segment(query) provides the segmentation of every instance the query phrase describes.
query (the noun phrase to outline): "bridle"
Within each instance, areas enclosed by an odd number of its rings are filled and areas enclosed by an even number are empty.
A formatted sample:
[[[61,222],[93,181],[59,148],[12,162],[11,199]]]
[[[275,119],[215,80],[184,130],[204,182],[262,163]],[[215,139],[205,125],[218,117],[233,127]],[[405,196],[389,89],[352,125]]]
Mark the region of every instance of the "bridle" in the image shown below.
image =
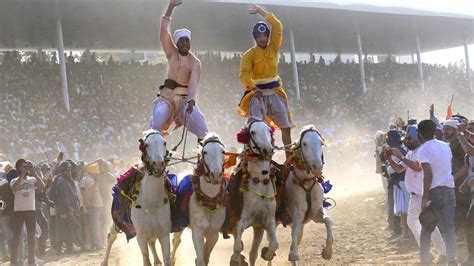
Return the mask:
[[[215,137],[214,137],[207,140],[203,143],[202,142],[202,147],[198,160],[198,169],[200,164],[203,166],[204,170],[204,178],[205,182],[211,184],[215,184],[211,181],[210,176],[210,170],[208,164],[206,163],[204,149],[205,146],[210,143],[217,143],[222,146],[225,152],[225,145],[221,142],[219,138]],[[222,167],[222,174],[224,171],[224,164]]]
[[[266,155],[264,154],[263,153],[261,147],[259,147],[253,136],[251,129],[255,122],[264,122],[261,120],[255,120],[251,122],[250,122],[248,126],[247,125],[249,137],[249,141],[248,145],[249,149],[250,152],[256,155],[262,159],[265,159]],[[257,152],[254,151],[253,147],[254,145]],[[274,141],[272,136],[272,147]]]
[[[304,170],[308,173],[308,174],[312,172],[312,170],[308,163],[304,153],[301,148],[301,142],[304,138],[305,135],[310,132],[314,132],[317,133],[321,140],[323,146],[324,144],[324,139],[319,131],[313,128],[309,128],[302,132],[300,138],[299,143],[294,147],[294,151],[298,151],[299,157],[301,158],[301,162],[303,165]],[[324,157],[324,153],[321,153],[321,160],[323,165],[325,164]]]
[[[163,136],[160,132],[156,131],[152,131],[144,136],[144,137],[139,139],[139,144],[140,142],[139,148],[142,153],[141,159],[146,169],[149,173],[149,174],[159,178],[165,173],[166,167],[169,161],[169,154],[170,154],[168,150],[166,150],[166,154],[164,159],[165,161],[164,167],[161,173],[157,176],[152,173],[154,173],[154,169],[148,160],[148,156],[147,149],[148,145],[145,141],[152,135],[153,135],[157,134],[163,137]]]

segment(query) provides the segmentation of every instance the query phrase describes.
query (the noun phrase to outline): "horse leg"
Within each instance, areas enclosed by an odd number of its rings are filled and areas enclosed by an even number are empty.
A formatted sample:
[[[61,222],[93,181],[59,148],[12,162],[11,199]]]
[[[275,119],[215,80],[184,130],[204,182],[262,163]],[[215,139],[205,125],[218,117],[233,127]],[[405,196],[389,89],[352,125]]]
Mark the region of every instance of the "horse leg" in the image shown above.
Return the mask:
[[[323,259],[328,260],[332,258],[333,249],[332,247],[334,239],[333,236],[332,218],[325,213],[324,209],[320,209],[323,215],[323,221],[326,227],[327,233],[326,241],[326,245],[323,249],[322,251],[322,255]]]
[[[150,241],[149,240],[148,245],[152,253],[154,260],[154,265],[160,265],[162,264],[157,254],[156,247],[155,242],[156,244],[156,239],[154,239]]]
[[[231,265],[240,265],[245,261],[241,261],[246,257],[241,256],[241,253],[243,249],[242,235],[244,230],[249,226],[251,222],[251,218],[246,215],[244,218],[242,214],[242,217],[236,225],[235,227],[234,242],[233,250],[233,254],[231,257]]]
[[[165,233],[164,235],[159,238],[159,241],[161,246],[163,257],[163,263],[165,266],[169,266],[171,265],[170,254],[170,235],[169,233]]]
[[[210,232],[206,237],[206,241],[204,247],[204,259],[205,265],[208,265],[210,260],[210,256],[218,240],[219,236],[219,232],[217,231],[212,231],[214,232]]]
[[[288,258],[289,261],[299,261],[298,245],[302,238],[303,218],[301,217],[301,213],[297,210],[295,210],[292,216],[292,221],[291,240],[290,252]]]
[[[110,228],[109,232],[107,236],[107,244],[104,257],[102,263],[101,261],[101,266],[107,266],[112,246],[116,239],[118,234],[118,232],[115,227],[115,224],[113,224]]]
[[[254,235],[252,243],[251,250],[249,254],[249,261],[251,266],[255,265],[256,260],[258,255],[258,248],[262,240],[264,231],[264,228],[259,226],[257,227],[255,226],[253,227]]]
[[[177,249],[181,242],[181,236],[183,232],[183,231],[179,232],[174,233],[173,238],[173,249],[171,255],[171,259],[172,265],[175,265],[176,263],[176,255]]]
[[[301,227],[301,230],[299,235],[298,238],[297,242],[298,246],[300,245],[303,237],[304,227],[304,223]]]
[[[195,227],[193,231],[192,229],[192,238],[196,255],[196,265],[199,266],[203,266],[205,265],[204,258],[204,235],[203,231]]]
[[[276,235],[276,224],[275,219],[273,216],[270,222],[266,224],[265,229],[267,233],[267,237],[269,241],[269,246],[267,247],[262,248],[261,252],[261,256],[264,260],[269,261],[271,261],[275,255],[275,252],[278,248],[278,243]]]
[[[142,234],[137,234],[137,241],[140,248],[142,254],[143,264],[145,266],[151,266],[151,264],[149,258],[148,244],[146,239],[145,236],[141,235]]]

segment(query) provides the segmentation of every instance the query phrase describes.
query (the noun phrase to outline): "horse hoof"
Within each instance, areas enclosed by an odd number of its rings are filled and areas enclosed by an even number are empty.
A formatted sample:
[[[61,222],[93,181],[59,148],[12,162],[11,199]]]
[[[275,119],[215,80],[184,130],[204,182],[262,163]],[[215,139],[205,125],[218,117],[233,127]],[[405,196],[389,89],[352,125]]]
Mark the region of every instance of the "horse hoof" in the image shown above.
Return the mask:
[[[292,262],[299,261],[300,259],[299,260],[299,255],[290,254],[288,258],[289,261]]]
[[[230,264],[230,266],[248,266],[248,263],[246,262],[246,258],[245,256],[241,254],[239,258],[239,261],[235,261],[231,259]]]
[[[276,255],[275,251],[273,254],[267,255],[269,251],[269,248],[267,247],[263,247],[261,250],[261,258],[267,261],[271,261]]]
[[[321,253],[323,259],[328,260],[330,260],[332,257],[332,250],[328,250],[325,248],[323,248],[322,253],[322,255]]]

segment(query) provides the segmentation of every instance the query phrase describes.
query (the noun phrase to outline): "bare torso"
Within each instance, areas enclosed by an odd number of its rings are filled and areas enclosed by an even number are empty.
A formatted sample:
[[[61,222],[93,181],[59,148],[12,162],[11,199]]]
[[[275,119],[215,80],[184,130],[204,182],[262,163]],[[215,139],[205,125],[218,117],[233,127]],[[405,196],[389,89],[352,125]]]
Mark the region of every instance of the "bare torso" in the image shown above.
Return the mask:
[[[181,56],[177,51],[173,51],[170,58],[168,60],[167,79],[171,79],[182,85],[187,86],[189,82],[191,76],[192,62],[192,57],[195,56],[190,53],[186,56]]]

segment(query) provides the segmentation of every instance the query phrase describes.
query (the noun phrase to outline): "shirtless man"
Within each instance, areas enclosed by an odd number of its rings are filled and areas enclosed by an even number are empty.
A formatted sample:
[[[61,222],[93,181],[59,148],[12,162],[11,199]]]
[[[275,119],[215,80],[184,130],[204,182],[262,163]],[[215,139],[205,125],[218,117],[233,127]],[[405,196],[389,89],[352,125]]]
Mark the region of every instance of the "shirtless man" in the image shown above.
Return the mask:
[[[191,32],[187,29],[177,29],[172,36],[169,29],[172,13],[175,7],[179,6],[182,2],[181,0],[170,0],[167,10],[161,21],[160,34],[160,41],[168,62],[167,77],[164,83],[160,88],[160,94],[154,105],[150,123],[150,127],[165,134],[173,121],[176,125],[176,128],[182,125],[186,126],[190,132],[197,136],[198,140],[202,140],[208,132],[208,127],[206,122],[202,113],[196,105],[195,100],[201,76],[201,62],[194,54],[190,52]]]

